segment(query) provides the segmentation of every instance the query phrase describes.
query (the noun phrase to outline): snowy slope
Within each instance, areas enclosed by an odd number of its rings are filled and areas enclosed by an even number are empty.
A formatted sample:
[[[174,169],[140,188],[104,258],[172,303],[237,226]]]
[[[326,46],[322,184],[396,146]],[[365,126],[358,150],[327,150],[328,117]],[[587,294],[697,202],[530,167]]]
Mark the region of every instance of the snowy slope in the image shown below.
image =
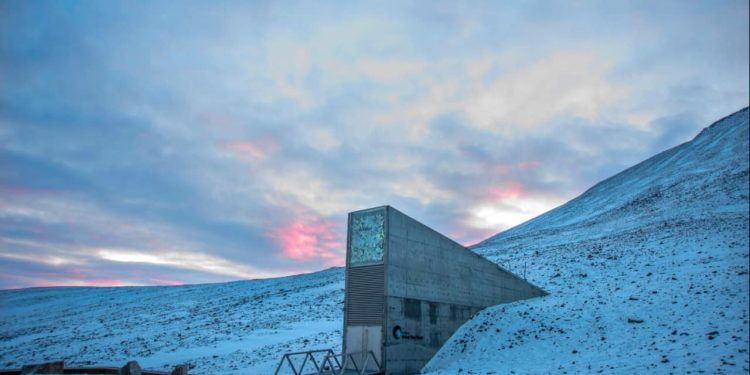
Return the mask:
[[[748,109],[744,109],[708,127],[691,141],[657,155],[602,182],[567,204],[474,246],[474,250],[519,272],[525,265],[527,278],[550,292],[551,296],[487,309],[462,327],[427,366],[425,370],[437,373],[547,373],[567,372],[656,373],[747,373],[750,366],[748,355],[748,194]]]
[[[731,373],[748,372],[748,113],[745,109],[706,129],[692,141],[658,155],[603,182],[563,206],[476,245],[475,250],[521,274],[526,263],[526,277],[552,294],[547,297],[489,308],[460,329],[426,368],[435,373],[538,373],[577,372],[636,373],[705,371]],[[150,369],[166,369],[175,364],[187,362],[193,366],[191,374],[271,374],[283,352],[331,347],[340,350],[343,300],[343,271],[338,267],[315,273],[275,279],[167,287],[89,288],[41,288],[0,291],[0,368],[20,367],[23,363],[62,359],[72,365],[121,365],[132,358]]]
[[[129,360],[135,359],[145,368],[166,370],[179,363],[190,363],[192,374],[249,374],[272,373],[282,353],[307,348],[333,347],[340,350],[343,300],[343,269],[333,268],[325,271],[283,278],[185,286],[94,288],[68,287],[0,291],[0,368],[19,368],[22,364],[51,360],[65,360],[66,364],[88,366],[121,366]]]

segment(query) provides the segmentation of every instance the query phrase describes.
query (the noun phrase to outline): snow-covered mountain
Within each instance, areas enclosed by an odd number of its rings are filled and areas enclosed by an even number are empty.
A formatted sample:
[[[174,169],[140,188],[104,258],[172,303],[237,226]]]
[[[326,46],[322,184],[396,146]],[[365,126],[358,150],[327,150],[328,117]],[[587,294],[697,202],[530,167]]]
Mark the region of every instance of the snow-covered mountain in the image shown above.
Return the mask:
[[[309,348],[331,347],[340,350],[343,313],[343,268],[332,268],[324,271],[282,278],[184,286],[92,288],[80,287],[40,288],[0,291],[0,368],[19,368],[22,364],[53,360],[65,360],[67,366],[107,366],[120,367],[130,360],[137,360],[143,368],[170,371],[175,364],[188,363],[191,367],[190,374],[265,374],[272,373],[282,353]]]
[[[487,373],[491,371],[525,373],[597,372],[612,373],[688,373],[702,370],[709,373],[749,372],[748,341],[748,255],[749,251],[748,108],[712,124],[691,141],[657,155],[598,184],[570,202],[525,223],[481,242],[472,249],[492,260],[518,270],[525,265],[528,279],[550,292],[549,296],[486,309],[455,333],[425,369],[437,373]]]
[[[550,292],[549,296],[486,309],[464,325],[425,368],[433,373],[538,373],[583,372],[628,373],[748,372],[748,255],[749,251],[748,118],[747,108],[715,123],[689,142],[662,153],[600,183],[569,203],[474,246],[474,250],[520,274],[525,268],[526,278]],[[282,352],[331,347],[340,350],[343,300],[343,271],[336,268],[315,273],[275,279],[216,284],[161,287],[97,288],[49,288],[0,291],[0,368],[17,367],[24,363],[61,359],[72,365],[121,365],[132,358],[148,368],[166,369],[175,364],[189,362],[196,374],[271,374]]]

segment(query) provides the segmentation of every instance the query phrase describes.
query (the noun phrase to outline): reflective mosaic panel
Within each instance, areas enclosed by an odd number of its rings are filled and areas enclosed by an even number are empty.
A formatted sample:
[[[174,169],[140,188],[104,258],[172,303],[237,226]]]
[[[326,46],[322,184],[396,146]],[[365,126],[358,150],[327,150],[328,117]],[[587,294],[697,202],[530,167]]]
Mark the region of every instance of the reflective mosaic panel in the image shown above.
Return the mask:
[[[378,263],[383,261],[385,236],[385,209],[370,211],[353,214],[350,231],[351,231],[350,256],[349,262],[350,266],[361,264]]]

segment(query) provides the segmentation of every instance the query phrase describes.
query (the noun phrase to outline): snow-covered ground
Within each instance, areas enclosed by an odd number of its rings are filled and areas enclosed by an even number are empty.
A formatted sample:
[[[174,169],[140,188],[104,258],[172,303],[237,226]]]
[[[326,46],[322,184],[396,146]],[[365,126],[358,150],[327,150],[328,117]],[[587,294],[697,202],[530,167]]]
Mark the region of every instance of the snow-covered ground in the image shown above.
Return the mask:
[[[134,358],[144,368],[166,370],[176,364],[190,363],[192,374],[263,374],[272,373],[282,353],[308,348],[330,347],[340,350],[341,340],[343,297],[343,268],[333,268],[319,272],[282,278],[213,284],[155,287],[84,288],[78,287],[25,289],[0,291],[0,368],[19,368],[22,364],[51,360],[65,360],[67,366],[121,366]]]
[[[662,153],[600,183],[567,204],[480,243],[472,249],[519,272],[525,265],[527,278],[551,293],[548,297],[488,308],[458,330],[426,367],[427,372],[442,373],[562,373],[597,372],[610,373],[747,373],[750,367],[748,353],[748,221],[749,217],[748,158],[748,113],[747,108],[702,131],[694,140]]]
[[[465,324],[425,368],[431,373],[603,373],[747,373],[750,366],[748,356],[748,255],[749,251],[748,116],[747,108],[709,127],[690,142],[660,154],[601,183],[567,204],[476,245],[474,250],[526,277],[552,294],[546,297],[488,308]],[[271,374],[283,352],[331,347],[340,350],[343,297],[343,271],[339,268],[308,274],[276,279],[168,287],[96,288],[53,288],[0,291],[0,367],[19,367],[24,363],[61,359],[73,365],[121,365],[132,358],[146,367],[160,370],[185,361],[193,365],[192,374]]]

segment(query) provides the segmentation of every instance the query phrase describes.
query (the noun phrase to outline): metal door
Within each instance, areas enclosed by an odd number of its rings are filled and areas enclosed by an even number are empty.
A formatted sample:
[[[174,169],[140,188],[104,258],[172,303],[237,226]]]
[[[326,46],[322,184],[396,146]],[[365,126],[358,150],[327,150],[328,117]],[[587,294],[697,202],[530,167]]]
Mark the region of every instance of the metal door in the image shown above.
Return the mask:
[[[378,363],[382,363],[382,326],[347,326],[346,345],[347,357],[350,353],[352,358],[356,363],[356,367],[361,369],[367,358],[368,352],[372,352]],[[366,370],[378,370],[377,364],[370,358],[367,362]],[[347,363],[347,369],[354,369],[355,367],[353,363]]]

